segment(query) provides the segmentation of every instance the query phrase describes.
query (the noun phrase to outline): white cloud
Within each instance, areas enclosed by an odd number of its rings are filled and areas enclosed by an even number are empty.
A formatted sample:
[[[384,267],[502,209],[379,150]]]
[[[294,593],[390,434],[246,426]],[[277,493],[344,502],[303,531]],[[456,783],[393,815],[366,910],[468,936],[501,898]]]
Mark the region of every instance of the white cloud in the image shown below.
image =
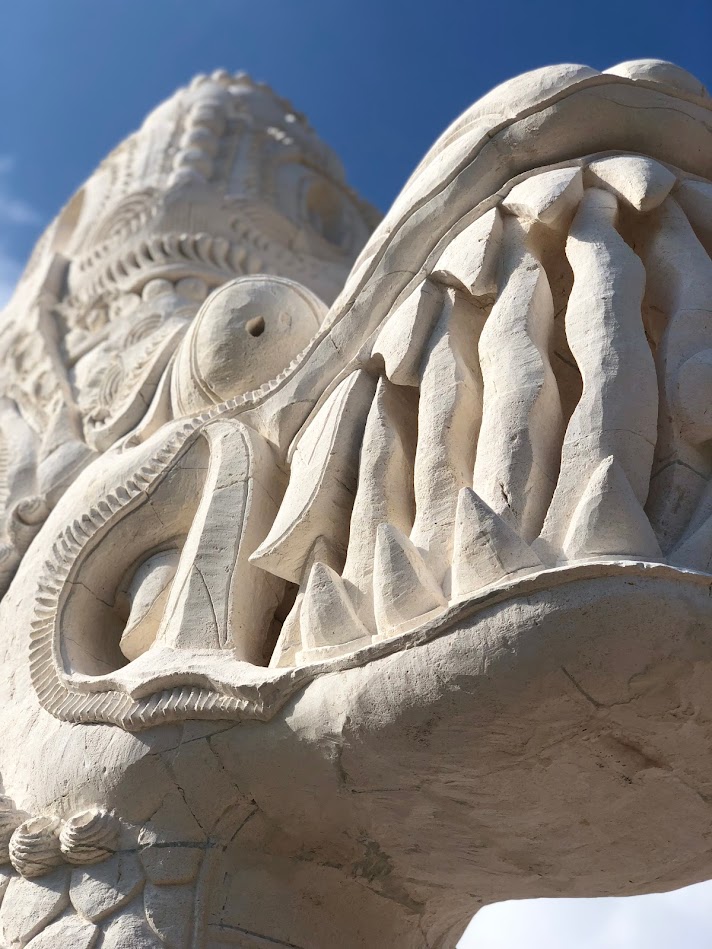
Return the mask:
[[[486,907],[476,916],[458,945],[460,949],[668,949],[672,946],[680,946],[686,949],[709,949],[712,944],[712,881],[665,894],[640,897],[615,899],[510,901]]]
[[[15,165],[13,157],[9,155],[0,155],[0,307],[4,306],[11,295],[23,269],[22,254],[14,250],[12,239],[18,228],[29,227],[35,228],[42,223],[43,217],[35,208],[12,192],[11,178]]]

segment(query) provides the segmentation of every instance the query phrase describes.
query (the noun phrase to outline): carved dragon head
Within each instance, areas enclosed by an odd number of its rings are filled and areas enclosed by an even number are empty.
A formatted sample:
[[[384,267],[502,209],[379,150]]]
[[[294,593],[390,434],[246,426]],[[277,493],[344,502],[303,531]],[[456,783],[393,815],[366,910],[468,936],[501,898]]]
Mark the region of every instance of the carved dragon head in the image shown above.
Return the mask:
[[[123,199],[103,225],[70,204],[49,234],[65,230],[61,251],[68,262],[50,301],[31,273],[13,305],[52,314],[64,330],[52,353],[69,366],[46,446],[24,466],[54,491],[36,490],[44,521],[4,600],[8,732],[46,756],[38,782],[37,753],[18,763],[0,748],[6,788],[21,810],[61,810],[98,801],[169,849],[187,841],[164,837],[175,809],[186,808],[205,839],[219,841],[226,874],[205,923],[218,946],[230,927],[270,935],[256,893],[277,867],[299,868],[300,894],[330,893],[332,870],[350,935],[342,945],[424,946],[452,945],[478,903],[506,897],[643,892],[710,876],[709,766],[712,555],[712,102],[695,78],[670,64],[640,60],[601,73],[579,65],[545,68],[502,85],[475,104],[433,146],[367,244],[329,311],[318,298],[371,219],[332,168],[332,158],[282,103],[254,146],[249,116],[275,101],[246,80],[220,76],[185,92],[175,146],[163,148],[158,181]],[[294,231],[268,274],[235,276],[215,261],[244,260],[223,232],[237,203],[206,183],[212,173],[243,184],[241,216],[267,193],[279,212],[263,208],[259,234]],[[295,909],[296,944],[318,948],[334,944],[307,912]],[[284,169],[296,148],[311,177],[300,218],[289,201],[303,190]],[[190,200],[203,215],[199,236],[175,236]],[[35,425],[9,390],[6,428]],[[175,121],[173,99],[147,121],[143,135]],[[134,137],[115,154],[139,163],[143,146]],[[100,188],[90,182],[82,201],[98,207]],[[113,157],[96,180],[120,175]],[[243,887],[230,904],[230,872]]]

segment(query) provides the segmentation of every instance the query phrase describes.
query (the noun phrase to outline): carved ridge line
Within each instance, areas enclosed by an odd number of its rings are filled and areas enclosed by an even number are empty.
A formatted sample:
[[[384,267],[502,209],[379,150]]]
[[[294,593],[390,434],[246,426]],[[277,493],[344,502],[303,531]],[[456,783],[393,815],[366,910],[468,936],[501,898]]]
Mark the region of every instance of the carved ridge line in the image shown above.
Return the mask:
[[[240,221],[240,240],[236,241],[202,232],[191,234],[184,232],[172,232],[143,238],[98,274],[81,294],[66,301],[67,306],[76,305],[98,297],[112,285],[134,280],[142,271],[184,263],[201,264],[208,268],[208,276],[240,275],[246,273],[244,263],[251,252],[268,255],[277,259],[291,258],[296,264],[309,265],[308,259],[263,235],[248,222]],[[91,259],[80,259],[75,266],[84,273],[101,266],[103,257],[108,254],[116,242],[112,239],[93,252]]]

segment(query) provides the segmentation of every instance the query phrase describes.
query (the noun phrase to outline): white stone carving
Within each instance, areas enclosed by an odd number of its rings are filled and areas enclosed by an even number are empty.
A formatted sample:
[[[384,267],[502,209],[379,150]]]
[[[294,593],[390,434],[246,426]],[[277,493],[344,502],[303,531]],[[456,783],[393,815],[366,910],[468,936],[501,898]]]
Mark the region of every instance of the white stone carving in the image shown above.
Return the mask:
[[[59,838],[61,823],[56,816],[30,818],[17,828],[10,839],[9,852],[11,863],[16,870],[28,879],[44,875],[63,862]]]
[[[290,105],[247,77],[218,72],[177,93],[107,159],[42,237],[0,325],[0,573],[4,632],[0,721],[2,938],[8,946],[198,947],[452,947],[480,902],[511,897],[645,892],[712,876],[708,849],[712,546],[712,189],[709,156],[712,102],[694,78],[671,64],[640,60],[600,73],[586,67],[550,67],[503,84],[477,103],[436,141],[371,239],[374,213],[346,187],[340,163]]]
[[[60,848],[67,862],[77,865],[86,865],[100,862],[113,854],[117,847],[119,836],[119,827],[114,815],[102,808],[90,808],[71,817],[63,824],[59,834]]]

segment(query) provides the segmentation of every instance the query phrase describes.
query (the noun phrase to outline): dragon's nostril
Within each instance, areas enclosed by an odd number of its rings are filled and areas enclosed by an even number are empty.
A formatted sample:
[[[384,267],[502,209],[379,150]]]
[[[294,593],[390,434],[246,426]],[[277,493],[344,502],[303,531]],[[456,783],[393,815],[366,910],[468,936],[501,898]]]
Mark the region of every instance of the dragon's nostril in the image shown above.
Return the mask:
[[[265,322],[264,318],[260,316],[249,320],[246,324],[246,330],[252,337],[258,337],[262,335],[265,329]]]

